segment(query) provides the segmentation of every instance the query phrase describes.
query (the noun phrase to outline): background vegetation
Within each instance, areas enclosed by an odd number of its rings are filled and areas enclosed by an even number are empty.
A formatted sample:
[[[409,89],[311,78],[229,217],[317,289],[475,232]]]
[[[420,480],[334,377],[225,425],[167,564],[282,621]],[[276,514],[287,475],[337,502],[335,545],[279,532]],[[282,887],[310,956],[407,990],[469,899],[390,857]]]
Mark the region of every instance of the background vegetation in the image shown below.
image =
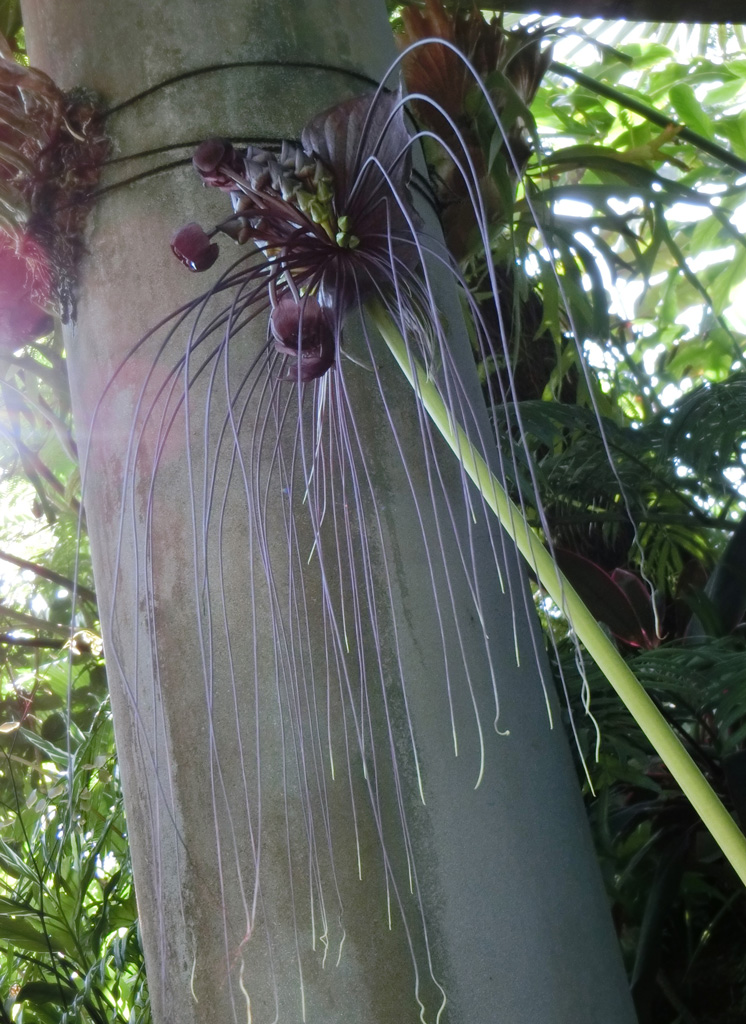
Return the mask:
[[[404,67],[410,84],[448,103],[480,171],[492,228],[490,254],[474,243],[456,173],[439,151],[428,151],[431,199],[438,207],[448,242],[477,297],[484,291],[488,259],[501,281],[501,313],[509,335],[508,358],[479,368],[500,383],[505,401],[492,410],[497,437],[509,443],[517,408],[528,449],[508,481],[553,545],[559,563],[616,642],[725,802],[746,822],[746,527],[743,523],[746,426],[746,40],[740,27],[608,24],[549,19],[516,29],[517,17],[489,23],[471,11],[455,19],[431,2],[392,8],[392,23],[404,39],[448,34],[470,55],[502,110],[510,151],[471,90],[458,90],[452,62],[432,67],[410,59]],[[0,1004],[0,1022],[143,1022],[149,1019],[126,837],[71,427],[64,354],[41,305],[37,255],[18,242],[33,235],[35,195],[24,191],[12,118],[15,86],[0,79],[0,399]],[[543,595],[536,597],[553,646],[558,681],[567,688],[586,767],[588,809],[641,1024],[734,1024],[746,1017],[746,929],[741,886],[630,718],[590,668],[581,674],[566,627]],[[0,2],[0,27],[21,65],[25,53],[17,3]],[[587,687],[602,741],[583,709]]]

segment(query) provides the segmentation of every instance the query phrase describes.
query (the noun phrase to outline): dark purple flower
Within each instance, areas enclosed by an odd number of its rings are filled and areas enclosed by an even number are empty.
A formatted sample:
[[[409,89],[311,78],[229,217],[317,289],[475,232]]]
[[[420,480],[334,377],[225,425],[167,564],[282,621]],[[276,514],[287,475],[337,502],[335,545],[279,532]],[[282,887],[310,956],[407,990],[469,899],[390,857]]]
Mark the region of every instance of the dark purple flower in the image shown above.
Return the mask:
[[[270,326],[278,352],[296,360],[288,366],[287,379],[299,382],[307,382],[320,377],[330,369],[334,362],[336,353],[335,336],[330,311],[321,306],[316,297],[308,296],[301,298],[299,302],[290,294],[285,294],[274,307],[270,319]]]
[[[219,250],[217,243],[211,242],[210,237],[199,224],[192,222],[181,228],[174,236],[171,243],[172,250],[179,260],[193,271],[204,271],[210,268],[218,258]]]
[[[285,142],[278,154],[252,146],[239,152],[226,139],[208,139],[196,149],[192,162],[204,182],[230,193],[235,215],[219,228],[241,243],[251,237],[264,247],[268,257],[292,264],[292,273],[301,287],[309,273],[328,290],[333,280],[338,291],[340,281],[354,282],[355,298],[374,281],[380,284],[397,276],[391,265],[393,244],[396,260],[411,266],[418,261],[411,234],[419,223],[406,190],[411,172],[410,140],[398,94],[385,92],[353,98],[320,114],[302,132],[302,147]]]
[[[359,246],[389,262],[388,239],[412,238],[411,224],[419,226],[419,219],[410,204],[407,189],[411,173],[411,138],[406,126],[399,96],[395,93],[384,92],[376,96],[365,95],[343,102],[316,116],[302,131],[302,141],[305,151],[316,155],[331,172],[334,183],[334,204],[338,218],[349,223],[349,230],[359,241]],[[398,257],[412,264],[414,248],[409,244],[398,252]]]
[[[273,306],[272,329],[278,351],[290,359],[287,378],[305,382],[321,376],[334,364],[345,314],[368,295],[397,292],[401,300],[401,277],[414,282],[411,272],[418,262],[419,244],[415,236],[420,223],[410,202],[407,188],[411,171],[410,138],[401,109],[401,97],[395,93],[381,92],[349,100],[315,117],[302,132],[302,145],[284,142],[278,152],[250,146],[239,152],[226,139],[208,139],[197,148],[192,161],[204,183],[229,192],[234,214],[216,228],[242,244],[252,239],[269,260],[270,268],[247,267],[245,280],[266,277]],[[193,270],[207,269],[217,256],[217,247],[198,225],[189,225],[176,235],[173,246],[176,255]],[[278,303],[274,291],[280,285],[284,290]]]

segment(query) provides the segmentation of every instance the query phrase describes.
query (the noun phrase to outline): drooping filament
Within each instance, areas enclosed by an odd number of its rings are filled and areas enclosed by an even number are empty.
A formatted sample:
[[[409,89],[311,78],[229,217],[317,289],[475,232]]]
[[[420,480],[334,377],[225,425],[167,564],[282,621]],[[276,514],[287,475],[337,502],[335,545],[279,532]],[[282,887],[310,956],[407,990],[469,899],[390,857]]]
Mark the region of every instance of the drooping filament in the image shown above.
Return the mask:
[[[154,768],[153,828],[179,832],[179,810],[170,799],[183,736],[160,694],[174,688],[167,660],[147,642],[181,625],[193,647],[203,698],[200,714],[184,709],[209,778],[209,822],[215,845],[213,891],[224,922],[225,978],[234,999],[236,1020],[245,1019],[244,992],[256,992],[258,961],[272,980],[286,957],[275,881],[267,882],[267,865],[286,861],[291,926],[302,993],[308,945],[341,957],[355,878],[377,879],[398,944],[411,954],[420,1018],[438,1021],[445,1005],[422,889],[429,867],[415,856],[416,834],[427,826],[429,780],[446,758],[474,789],[495,769],[490,754],[499,717],[495,600],[505,587],[503,635],[510,638],[533,603],[529,585],[514,573],[503,536],[398,376],[364,317],[367,298],[380,300],[416,358],[426,364],[448,407],[503,480],[516,452],[497,453],[468,346],[457,343],[460,298],[483,359],[506,360],[449,252],[414,210],[408,188],[415,135],[405,128],[403,98],[383,91],[345,103],[313,120],[304,132],[302,148],[286,146],[278,156],[212,139],[198,149],[194,164],[205,182],[230,194],[232,212],[219,229],[240,243],[254,243],[206,293],[133,351],[124,367],[147,360],[125,460],[119,551],[134,550],[134,566],[119,560],[109,654],[121,674],[140,723],[143,756]],[[219,257],[213,234],[191,223],[174,236],[174,252],[192,270],[208,270]],[[462,178],[486,245],[488,230],[477,170],[468,149],[451,141],[447,153]],[[192,580],[185,580],[166,562],[165,538],[176,533],[191,552]],[[144,609],[132,650],[117,631],[123,605]],[[253,1020],[278,1018],[282,997],[274,979],[274,998],[251,995]],[[545,663],[536,632],[530,628],[521,643],[523,661]],[[175,854],[177,874],[190,875],[189,835],[182,832]],[[437,756],[418,724],[429,705],[437,721]],[[165,505],[165,481],[182,480],[184,507]],[[248,947],[264,949],[258,960],[244,956]],[[493,409],[505,399],[499,392],[487,396]],[[518,445],[519,425],[507,435]],[[491,304],[499,324],[499,296]]]

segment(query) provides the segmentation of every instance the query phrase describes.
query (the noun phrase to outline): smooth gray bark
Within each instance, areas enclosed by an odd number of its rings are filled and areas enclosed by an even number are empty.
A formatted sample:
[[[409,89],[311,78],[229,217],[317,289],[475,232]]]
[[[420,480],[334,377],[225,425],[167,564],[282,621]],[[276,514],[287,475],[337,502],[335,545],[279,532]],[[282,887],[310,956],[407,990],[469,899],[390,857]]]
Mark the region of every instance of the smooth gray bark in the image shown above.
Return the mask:
[[[190,425],[180,410],[161,448],[155,485],[148,469],[159,441],[160,405],[140,447],[141,473],[129,483],[120,521],[130,433],[143,379],[156,366],[150,399],[187,343],[182,333],[160,364],[154,361],[157,338],[127,363],[93,419],[97,401],[125,353],[161,318],[192,297],[202,284],[169,256],[172,231],[191,219],[210,226],[226,212],[185,167],[106,194],[92,213],[77,317],[66,333],[77,426],[82,451],[93,429],[85,491],[154,1018],[158,1024],[274,1020],[276,995],[281,1024],[396,1024],[417,1021],[413,956],[430,1022],[438,1007],[417,899],[408,890],[408,854],[399,837],[399,781],[433,962],[432,970],[449,995],[441,1024],[630,1024],[633,1014],[563,730],[550,730],[530,638],[533,624],[516,601],[522,668],[516,668],[511,605],[490,576],[480,580],[498,676],[503,736],[491,730],[492,695],[477,621],[460,623],[486,742],[485,778],[475,790],[478,756],[471,698],[461,677],[454,684],[454,715],[462,747],[455,759],[426,553],[406,477],[368,374],[345,369],[374,484],[381,542],[372,500],[362,498],[373,575],[384,596],[390,589],[427,803],[418,798],[389,624],[379,625],[381,644],[366,642],[360,664],[354,650],[341,670],[360,689],[355,673],[381,655],[385,687],[369,693],[368,735],[386,735],[385,694],[399,776],[390,769],[391,749],[351,750],[348,779],[344,747],[353,729],[348,708],[327,687],[324,643],[318,642],[313,677],[308,666],[288,681],[276,656],[278,623],[253,550],[243,489],[227,444],[217,460],[214,506],[202,561],[203,467],[211,464],[226,412],[219,386],[198,380],[189,397]],[[108,122],[118,156],[211,136],[293,138],[311,114],[360,89],[360,80],[338,68],[380,77],[392,52],[382,4],[320,0],[226,0],[222,3],[78,0],[27,0],[23,8],[31,59],[65,88],[85,84],[114,104],[179,72],[251,59],[281,62],[279,67],[236,68],[185,79],[124,110]],[[421,500],[427,536],[436,535],[412,394],[390,367],[382,376]],[[308,548],[304,503],[296,493],[295,517],[311,636],[323,638],[326,592]],[[287,503],[279,488],[265,496],[278,535],[269,538],[270,558],[287,569]],[[235,383],[265,335],[263,326],[233,344],[228,375]],[[319,705],[337,765],[334,779],[312,716],[299,705]],[[261,893],[250,939],[244,899],[251,903],[261,823]],[[491,561],[483,528],[474,528],[472,541],[486,568]],[[469,605],[468,587],[455,566],[456,609]],[[462,487],[454,466],[443,465],[455,501]],[[410,930],[404,933],[391,879],[397,883]],[[301,678],[317,689],[279,698]],[[277,572],[277,607],[293,610]],[[389,887],[380,850],[380,831],[388,838]],[[445,622],[447,649],[458,650],[454,622]],[[369,811],[369,780],[375,779],[377,820]],[[331,948],[324,964],[322,939],[325,911]],[[133,163],[138,171],[158,164],[162,156]],[[208,424],[202,419],[208,392],[213,397]],[[300,770],[300,758],[325,755]],[[308,70],[307,61],[338,70]],[[255,804],[261,781],[262,817]]]

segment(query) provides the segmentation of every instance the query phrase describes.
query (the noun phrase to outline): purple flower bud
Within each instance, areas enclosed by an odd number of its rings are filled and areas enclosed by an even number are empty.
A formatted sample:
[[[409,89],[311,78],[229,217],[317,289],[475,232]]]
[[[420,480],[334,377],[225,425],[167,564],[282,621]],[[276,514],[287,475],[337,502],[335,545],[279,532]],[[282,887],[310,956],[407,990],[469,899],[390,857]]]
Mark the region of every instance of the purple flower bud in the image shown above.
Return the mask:
[[[223,160],[228,149],[233,147],[225,140],[213,138],[203,142],[198,146],[193,155],[193,165],[200,174],[210,174],[215,171]]]
[[[172,250],[179,260],[187,266],[190,270],[199,272],[209,269],[218,258],[219,250],[217,243],[211,242],[210,237],[199,224],[192,222],[181,228],[174,236],[171,243]]]
[[[329,348],[320,350],[318,355],[308,355],[304,353],[300,361],[288,367],[286,379],[300,383],[307,383],[324,375],[334,364],[335,356],[333,343]]]
[[[225,190],[230,191],[236,188],[235,182],[231,178],[221,171],[221,167],[228,168],[238,175],[243,175],[243,161],[230,142],[223,139],[215,138],[207,140],[199,145],[193,155],[193,165],[201,177],[204,183]]]
[[[307,296],[297,302],[290,294],[285,294],[271,311],[270,324],[277,351],[296,360],[288,367],[287,379],[302,382],[307,382],[320,377],[330,369],[334,362],[336,353],[334,332],[329,311],[320,305],[316,298]]]

